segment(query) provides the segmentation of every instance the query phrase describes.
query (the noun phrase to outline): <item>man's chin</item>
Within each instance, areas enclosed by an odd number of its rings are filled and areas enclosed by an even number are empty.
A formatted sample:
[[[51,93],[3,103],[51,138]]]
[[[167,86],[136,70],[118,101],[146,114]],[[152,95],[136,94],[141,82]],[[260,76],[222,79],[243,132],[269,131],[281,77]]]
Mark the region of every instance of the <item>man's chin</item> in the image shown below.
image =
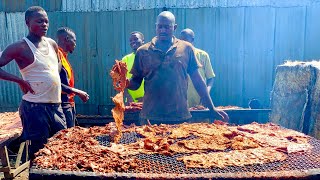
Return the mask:
[[[158,36],[158,39],[162,41],[164,41],[168,39],[166,36]]]
[[[47,33],[45,32],[39,32],[41,33],[36,33],[34,34],[40,37],[46,36]]]

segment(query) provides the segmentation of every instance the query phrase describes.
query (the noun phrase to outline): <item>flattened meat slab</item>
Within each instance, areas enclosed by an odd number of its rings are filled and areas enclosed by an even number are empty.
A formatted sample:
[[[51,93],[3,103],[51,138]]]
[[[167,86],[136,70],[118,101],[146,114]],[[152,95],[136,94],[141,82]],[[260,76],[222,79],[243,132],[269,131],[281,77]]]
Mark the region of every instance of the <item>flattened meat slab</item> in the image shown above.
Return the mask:
[[[110,72],[110,75],[113,81],[113,85],[115,90],[119,91],[119,93],[114,97],[112,99],[115,104],[115,106],[112,110],[112,114],[115,121],[118,132],[114,138],[114,142],[118,143],[120,140],[122,136],[122,129],[124,117],[125,106],[123,100],[124,89],[126,88],[127,84],[126,76],[127,70],[128,72],[126,63],[116,60],[115,59],[115,63]]]
[[[124,117],[124,112],[125,106],[123,100],[123,92],[119,92],[116,96],[112,98],[112,99],[116,106],[111,110],[113,117],[115,121],[118,132],[114,138],[114,142],[118,143],[120,140],[122,136],[122,129]]]
[[[283,153],[279,152],[272,148],[254,148],[256,149],[238,150],[227,152],[220,152],[204,154],[196,154],[187,156],[180,157],[176,160],[183,161],[186,167],[197,168],[207,168],[214,167],[223,168],[227,166],[242,166],[254,164],[261,164],[268,163],[285,160],[288,156]]]
[[[234,150],[244,150],[246,149],[257,148],[261,146],[252,138],[247,137],[239,135],[239,136],[234,137],[231,141],[231,148]]]
[[[113,85],[115,89],[115,90],[120,91],[124,91],[124,90],[126,87],[127,83],[126,79],[127,67],[126,63],[125,63],[121,61],[115,60],[115,63],[112,68],[110,72],[110,75],[113,81]]]
[[[194,150],[208,150],[221,151],[226,150],[229,146],[230,140],[222,136],[211,137],[207,136],[209,137],[203,137],[195,139],[189,140],[183,140],[179,142],[183,144],[187,149]]]

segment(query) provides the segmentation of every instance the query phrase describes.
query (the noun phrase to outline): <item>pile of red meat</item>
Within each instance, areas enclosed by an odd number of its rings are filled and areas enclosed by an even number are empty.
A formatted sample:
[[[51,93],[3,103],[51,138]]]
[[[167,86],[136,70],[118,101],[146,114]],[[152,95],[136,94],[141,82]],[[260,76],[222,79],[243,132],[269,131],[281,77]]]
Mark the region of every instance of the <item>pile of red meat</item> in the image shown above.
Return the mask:
[[[22,131],[22,124],[18,112],[3,112],[5,113],[0,113],[0,144],[8,139],[12,137],[21,135]]]

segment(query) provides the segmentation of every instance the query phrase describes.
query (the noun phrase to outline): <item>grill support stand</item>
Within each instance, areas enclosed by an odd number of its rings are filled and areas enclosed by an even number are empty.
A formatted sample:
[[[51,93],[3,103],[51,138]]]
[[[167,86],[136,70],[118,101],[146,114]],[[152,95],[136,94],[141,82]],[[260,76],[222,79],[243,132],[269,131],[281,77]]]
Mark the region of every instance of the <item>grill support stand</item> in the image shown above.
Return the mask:
[[[21,143],[19,149],[15,163],[14,167],[11,167],[10,163],[9,158],[7,147],[6,145],[2,146],[0,146],[0,157],[2,165],[2,168],[0,168],[0,172],[3,172],[4,174],[5,179],[12,179],[17,175],[30,166],[30,162],[28,159],[28,149],[29,141],[27,141]],[[26,156],[25,163],[22,163],[21,165],[21,159],[25,148]]]

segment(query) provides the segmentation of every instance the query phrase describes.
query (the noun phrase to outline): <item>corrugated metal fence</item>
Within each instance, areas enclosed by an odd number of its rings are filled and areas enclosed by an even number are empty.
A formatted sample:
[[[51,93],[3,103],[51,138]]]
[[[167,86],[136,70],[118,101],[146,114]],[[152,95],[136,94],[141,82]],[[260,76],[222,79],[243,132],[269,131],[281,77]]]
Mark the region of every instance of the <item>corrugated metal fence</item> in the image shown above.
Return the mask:
[[[76,87],[87,91],[90,95],[90,100],[85,104],[76,99],[78,112],[82,114],[104,114],[109,113],[110,108],[113,104],[110,97],[115,94],[108,72],[112,66],[115,59],[119,59],[131,51],[128,42],[128,34],[132,31],[138,30],[144,34],[147,42],[155,35],[155,18],[164,6],[175,14],[178,27],[176,35],[184,28],[188,27],[194,30],[196,34],[195,46],[208,52],[211,57],[214,70],[217,75],[212,93],[213,99],[216,105],[236,105],[246,107],[249,99],[254,98],[260,99],[264,107],[268,107],[270,95],[275,74],[275,67],[287,59],[302,60],[320,59],[320,49],[318,45],[320,41],[320,0],[314,0],[204,0],[200,1],[194,0],[177,1],[143,0],[121,0],[117,1],[107,0],[34,0],[26,1],[16,0],[12,1],[2,0],[0,4],[0,49],[4,49],[7,45],[22,38],[28,32],[24,22],[24,12],[30,5],[40,5],[48,11],[50,26],[48,36],[53,37],[56,29],[61,26],[68,26],[75,30],[77,35],[77,47],[75,52],[69,57],[75,71]],[[0,111],[16,110],[22,95],[16,84],[0,81]],[[19,74],[15,64],[11,63],[3,69],[9,72]]]

